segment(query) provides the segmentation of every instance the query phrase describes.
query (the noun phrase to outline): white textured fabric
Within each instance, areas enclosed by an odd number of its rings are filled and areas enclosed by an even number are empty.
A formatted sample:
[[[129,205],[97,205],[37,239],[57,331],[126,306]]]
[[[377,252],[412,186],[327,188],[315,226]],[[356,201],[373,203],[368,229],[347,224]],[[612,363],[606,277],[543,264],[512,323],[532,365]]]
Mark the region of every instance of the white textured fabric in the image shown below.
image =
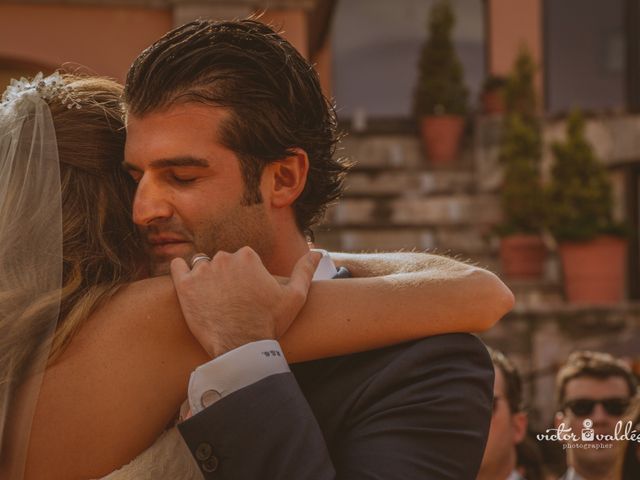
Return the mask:
[[[277,341],[273,340],[265,340],[247,344],[226,353],[197,368],[191,375],[188,390],[189,402],[193,416],[219,399],[274,374],[284,373],[289,371],[286,360]],[[313,277],[313,281],[330,279],[338,273],[334,263],[326,250],[314,249],[323,255],[317,267]]]
[[[163,433],[150,448],[146,450],[128,464],[100,479],[101,480],[200,480],[204,479],[197,464],[183,440],[177,428],[171,428]]]

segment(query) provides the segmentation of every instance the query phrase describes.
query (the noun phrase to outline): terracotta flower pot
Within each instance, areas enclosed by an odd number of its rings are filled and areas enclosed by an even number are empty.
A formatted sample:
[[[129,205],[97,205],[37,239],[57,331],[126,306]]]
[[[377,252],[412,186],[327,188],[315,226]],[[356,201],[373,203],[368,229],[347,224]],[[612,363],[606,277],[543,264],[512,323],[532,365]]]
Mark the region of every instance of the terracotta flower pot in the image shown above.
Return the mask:
[[[585,242],[561,242],[559,248],[563,270],[566,300],[571,303],[600,304],[612,304],[620,302],[624,299],[625,283],[625,270],[627,250],[627,241],[618,237],[602,236],[591,241]]]
[[[426,116],[421,118],[421,134],[428,161],[435,164],[444,164],[451,163],[457,157],[465,120],[464,117],[455,115],[439,115],[435,116]]]
[[[501,238],[500,249],[500,254],[503,273],[508,277],[512,279],[528,279],[533,280],[542,278],[544,263],[546,256],[546,248],[540,235],[515,234]]]

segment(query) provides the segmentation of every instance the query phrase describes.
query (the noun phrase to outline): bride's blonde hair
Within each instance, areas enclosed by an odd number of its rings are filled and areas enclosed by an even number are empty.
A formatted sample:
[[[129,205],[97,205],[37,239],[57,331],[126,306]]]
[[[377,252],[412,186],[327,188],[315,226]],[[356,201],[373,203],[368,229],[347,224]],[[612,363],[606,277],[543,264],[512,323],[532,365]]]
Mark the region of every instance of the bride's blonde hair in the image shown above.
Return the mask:
[[[139,276],[143,263],[143,249],[130,215],[135,188],[134,182],[121,167],[124,151],[125,133],[122,118],[121,102],[122,87],[109,79],[64,75],[64,83],[71,88],[75,101],[81,108],[68,108],[59,97],[47,100],[52,116],[58,148],[62,210],[62,290],[31,299],[16,301],[17,296],[29,294],[27,288],[0,293],[0,349],[0,410],[6,412],[11,397],[26,375],[42,340],[42,314],[55,308],[60,301],[59,317],[49,357],[49,364],[61,354],[81,325],[101,303],[114,294],[119,287]],[[9,235],[13,240],[1,246],[1,255],[9,257],[17,252],[29,233]],[[38,282],[39,268],[26,266],[20,270],[20,281]],[[47,221],[37,209],[30,216],[29,222]],[[9,185],[10,195],[18,194],[21,185]],[[22,304],[20,311],[13,307]]]
[[[65,76],[66,83],[71,87],[76,101],[82,105],[80,109],[68,108],[58,100],[50,103],[57,138],[60,166],[62,201],[63,271],[63,287],[59,320],[50,357],[56,359],[82,323],[100,303],[110,296],[122,285],[133,280],[140,275],[143,262],[142,244],[133,223],[131,210],[135,191],[135,183],[122,167],[125,137],[121,105],[122,86],[108,79]]]

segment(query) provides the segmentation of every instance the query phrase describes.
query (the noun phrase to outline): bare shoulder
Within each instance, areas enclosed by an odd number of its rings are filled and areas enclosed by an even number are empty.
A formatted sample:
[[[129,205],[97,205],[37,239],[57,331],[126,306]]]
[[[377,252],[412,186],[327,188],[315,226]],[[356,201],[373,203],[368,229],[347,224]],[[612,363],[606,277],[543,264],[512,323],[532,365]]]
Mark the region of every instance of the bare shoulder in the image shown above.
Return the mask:
[[[88,319],[59,360],[46,371],[32,431],[27,478],[94,478],[102,476],[128,462],[149,446],[172,421],[180,405],[186,398],[189,375],[196,366],[207,361],[206,354],[191,335],[183,319],[170,277],[161,277],[136,282],[124,287],[108,302],[103,305]]]

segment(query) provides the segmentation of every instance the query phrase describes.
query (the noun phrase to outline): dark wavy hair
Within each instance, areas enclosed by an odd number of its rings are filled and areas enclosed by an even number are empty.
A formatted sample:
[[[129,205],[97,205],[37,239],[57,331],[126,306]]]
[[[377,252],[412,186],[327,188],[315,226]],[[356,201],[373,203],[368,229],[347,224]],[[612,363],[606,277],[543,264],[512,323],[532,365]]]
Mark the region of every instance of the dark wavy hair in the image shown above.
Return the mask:
[[[127,76],[124,98],[126,113],[140,116],[184,102],[198,102],[229,108],[230,115],[218,133],[221,143],[238,155],[245,184],[245,199],[248,204],[260,202],[259,183],[265,165],[290,155],[293,148],[302,148],[309,157],[310,168],[305,188],[293,206],[298,229],[310,235],[310,227],[319,221],[329,204],[341,195],[344,176],[349,166],[347,160],[333,158],[338,139],[334,106],[322,93],[318,76],[311,64],[304,59],[291,44],[266,25],[251,19],[237,21],[216,22],[205,20],[197,20],[170,31],[143,52],[134,62]]]
[[[65,83],[72,89],[81,109],[69,109],[57,99],[49,102],[57,137],[61,174],[63,230],[63,286],[60,318],[52,355],[57,355],[66,345],[83,320],[123,285],[138,279],[147,263],[142,242],[132,221],[132,206],[135,193],[135,183],[123,168],[125,134],[121,106],[122,86],[107,78],[65,75]]]
[[[580,378],[584,377],[605,380],[611,377],[620,377],[625,381],[629,390],[629,397],[633,398],[637,393],[638,386],[637,381],[627,364],[623,361],[607,353],[591,351],[576,351],[569,356],[566,363],[560,369],[556,378],[556,389],[557,401],[559,408],[564,408],[566,389],[568,382],[576,378]]]

